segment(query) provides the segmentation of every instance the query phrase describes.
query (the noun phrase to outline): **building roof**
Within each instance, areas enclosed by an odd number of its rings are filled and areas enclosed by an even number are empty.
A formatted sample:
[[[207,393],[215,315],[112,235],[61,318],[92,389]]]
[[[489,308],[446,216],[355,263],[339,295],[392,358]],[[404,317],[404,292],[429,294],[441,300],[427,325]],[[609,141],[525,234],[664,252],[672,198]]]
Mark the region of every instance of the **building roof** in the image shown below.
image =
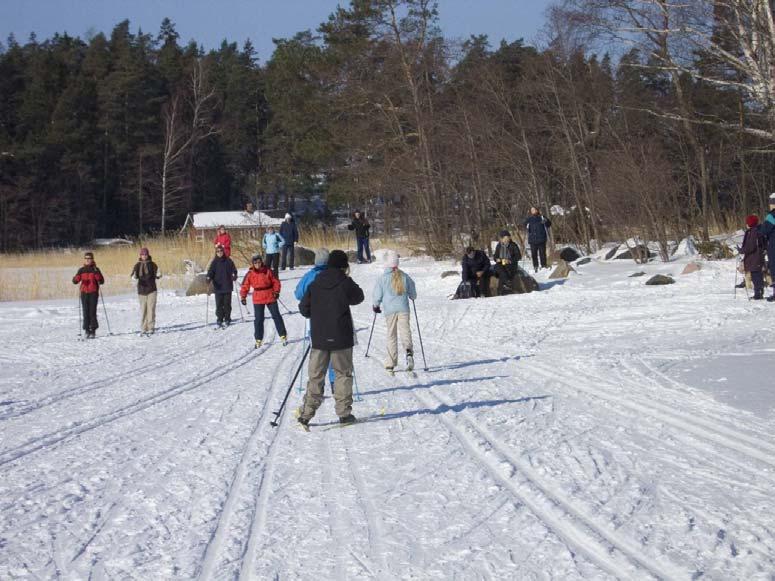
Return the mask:
[[[189,214],[184,225],[184,229],[190,225],[197,229],[215,229],[222,225],[228,228],[254,228],[270,226],[278,226],[283,223],[283,219],[273,218],[260,211],[256,211],[252,214],[242,211],[225,211],[223,212],[202,212]]]

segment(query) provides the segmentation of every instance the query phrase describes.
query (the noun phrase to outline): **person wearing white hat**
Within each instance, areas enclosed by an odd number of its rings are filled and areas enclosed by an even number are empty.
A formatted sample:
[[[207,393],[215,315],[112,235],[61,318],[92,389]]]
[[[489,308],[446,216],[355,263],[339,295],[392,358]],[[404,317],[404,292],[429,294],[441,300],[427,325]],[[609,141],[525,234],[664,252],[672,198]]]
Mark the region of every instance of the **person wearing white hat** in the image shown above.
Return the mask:
[[[285,242],[281,250],[281,269],[285,270],[287,264],[290,268],[290,270],[294,270],[295,250],[295,244],[298,242],[299,236],[297,225],[293,217],[290,213],[286,213],[283,223],[281,224],[279,233]]]
[[[411,371],[414,366],[412,337],[411,333],[409,300],[415,300],[417,296],[415,283],[410,276],[398,268],[399,262],[399,254],[393,250],[386,252],[385,261],[386,268],[383,274],[378,280],[373,292],[373,312],[378,313],[384,312],[387,326],[387,357],[385,361],[385,369],[392,373],[397,364],[397,352],[398,336],[401,336],[402,345],[406,353],[406,370]]]
[[[775,192],[769,195],[769,207],[770,211],[767,215],[763,222],[759,227],[760,232],[768,239],[767,247],[767,254],[772,286],[772,295],[766,299],[769,302],[775,302]]]

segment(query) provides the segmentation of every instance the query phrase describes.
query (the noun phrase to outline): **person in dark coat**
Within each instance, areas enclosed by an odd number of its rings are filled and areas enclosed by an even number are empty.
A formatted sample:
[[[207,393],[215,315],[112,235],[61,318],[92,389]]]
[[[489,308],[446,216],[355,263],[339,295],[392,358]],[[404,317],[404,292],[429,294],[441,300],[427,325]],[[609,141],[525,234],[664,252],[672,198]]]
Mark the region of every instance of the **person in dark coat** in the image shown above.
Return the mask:
[[[133,268],[131,276],[133,280],[137,280],[137,289],[140,306],[141,316],[141,334],[148,335],[155,333],[155,316],[157,300],[157,286],[156,281],[162,277],[156,264],[152,259],[147,248],[142,248],[140,251],[139,259]]]
[[[490,261],[486,254],[480,250],[475,250],[472,246],[468,246],[461,262],[463,282],[470,282],[474,292],[474,296],[480,297],[484,297],[488,288],[490,268]]]
[[[73,284],[80,284],[80,296],[82,311],[82,322],[83,328],[86,333],[86,338],[96,338],[96,329],[99,327],[97,317],[97,309],[99,298],[99,288],[105,281],[100,269],[96,265],[92,251],[84,253],[84,265],[77,272],[72,280]]]
[[[772,290],[772,295],[766,299],[769,302],[775,302],[775,192],[769,196],[769,207],[770,211],[763,222],[759,227],[760,232],[767,239],[767,259],[769,263],[769,269],[771,278]]]
[[[212,285],[215,296],[217,325],[222,326],[231,324],[231,316],[233,284],[237,279],[237,270],[231,258],[225,256],[223,246],[216,246],[216,257],[211,261],[206,278]]]
[[[281,224],[279,233],[285,242],[281,249],[281,269],[285,270],[287,264],[290,268],[290,270],[294,270],[295,250],[295,244],[298,242],[299,236],[297,225],[293,217],[290,213],[286,213],[283,223]]]
[[[342,424],[357,421],[352,414],[353,359],[354,329],[350,308],[364,301],[364,292],[348,275],[349,270],[347,256],[342,250],[334,250],[329,255],[328,268],[320,272],[307,289],[299,305],[299,312],[310,321],[311,344],[308,373],[309,378],[302,408],[298,421],[306,428],[323,401],[323,390],[326,371],[330,361],[335,373],[334,390],[335,410]]]
[[[355,231],[357,246],[357,260],[358,264],[372,261],[369,244],[370,230],[370,224],[364,215],[359,211],[355,211],[353,219],[350,225],[348,225],[348,230]],[[364,251],[367,259],[364,262]]]
[[[740,250],[743,255],[743,265],[744,271],[750,275],[754,290],[753,300],[760,300],[763,298],[764,284],[765,247],[766,243],[765,237],[758,228],[759,223],[758,216],[751,215],[746,218],[746,230]]]
[[[510,231],[504,230],[500,233],[501,239],[497,245],[494,253],[495,267],[495,272],[498,279],[498,295],[504,294],[504,286],[511,286],[511,281],[518,271],[518,264],[521,258],[521,253],[517,244],[511,240]]]
[[[543,216],[537,208],[533,207],[530,210],[530,214],[523,222],[528,234],[527,239],[529,247],[530,245],[532,261],[535,272],[540,268],[550,268],[547,264],[546,249],[546,245],[549,237],[548,230],[551,226],[551,221]]]

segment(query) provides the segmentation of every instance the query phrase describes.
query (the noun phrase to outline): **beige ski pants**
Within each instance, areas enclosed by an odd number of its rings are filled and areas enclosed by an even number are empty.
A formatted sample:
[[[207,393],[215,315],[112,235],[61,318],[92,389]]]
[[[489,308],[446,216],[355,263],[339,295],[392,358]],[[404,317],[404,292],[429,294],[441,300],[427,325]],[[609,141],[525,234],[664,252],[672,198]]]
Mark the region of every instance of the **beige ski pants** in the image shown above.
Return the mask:
[[[141,319],[141,332],[153,332],[155,329],[155,315],[157,299],[157,292],[153,292],[147,295],[138,295],[140,305]]]
[[[309,355],[309,363],[308,370],[309,378],[302,408],[301,417],[308,420],[312,418],[323,401],[323,391],[325,378],[330,361],[335,374],[334,389],[335,411],[340,418],[349,416],[352,410],[353,396],[353,348],[330,351],[320,350],[312,348]]]
[[[406,350],[413,350],[413,347],[410,322],[410,314],[407,312],[400,312],[386,315],[387,333],[387,358],[385,361],[385,367],[395,367],[397,364],[397,352],[398,336],[401,336],[402,347]]]

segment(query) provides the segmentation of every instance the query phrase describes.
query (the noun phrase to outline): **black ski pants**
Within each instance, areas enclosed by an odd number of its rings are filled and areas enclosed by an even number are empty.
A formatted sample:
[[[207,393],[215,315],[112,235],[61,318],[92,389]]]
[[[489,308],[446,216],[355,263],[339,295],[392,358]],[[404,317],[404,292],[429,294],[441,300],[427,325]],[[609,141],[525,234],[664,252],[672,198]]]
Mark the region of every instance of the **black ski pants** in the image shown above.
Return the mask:
[[[99,327],[97,317],[97,310],[99,299],[99,292],[93,293],[81,293],[80,297],[82,308],[82,325],[84,330],[88,332],[93,332]]]
[[[282,247],[281,254],[281,268],[285,270],[287,264],[292,270],[294,267],[295,254],[294,249],[294,243],[286,244]]]
[[[764,273],[761,271],[751,271],[750,274],[753,287],[754,291],[754,299],[763,298],[765,282],[764,279]]]
[[[508,293],[512,291],[512,280],[517,272],[517,267],[513,264],[501,265],[503,264],[497,264],[495,268],[498,279],[498,296],[505,294],[505,290],[508,289]]]
[[[225,322],[231,323],[232,297],[232,293],[216,293],[215,296],[216,316],[218,324]]]
[[[531,254],[533,266],[536,271],[539,269],[539,261],[540,263],[540,268],[543,268],[547,266],[546,246],[546,242],[542,242],[544,243],[531,244]]]
[[[279,311],[278,303],[274,302],[266,305],[262,304],[254,304],[254,312],[255,316],[254,323],[254,338],[257,340],[262,340],[264,335],[264,328],[265,308],[269,310],[279,336],[286,336],[287,334],[283,319]]]
[[[272,270],[276,278],[279,278],[279,271],[280,253],[274,253],[270,254],[266,254],[266,267]]]

